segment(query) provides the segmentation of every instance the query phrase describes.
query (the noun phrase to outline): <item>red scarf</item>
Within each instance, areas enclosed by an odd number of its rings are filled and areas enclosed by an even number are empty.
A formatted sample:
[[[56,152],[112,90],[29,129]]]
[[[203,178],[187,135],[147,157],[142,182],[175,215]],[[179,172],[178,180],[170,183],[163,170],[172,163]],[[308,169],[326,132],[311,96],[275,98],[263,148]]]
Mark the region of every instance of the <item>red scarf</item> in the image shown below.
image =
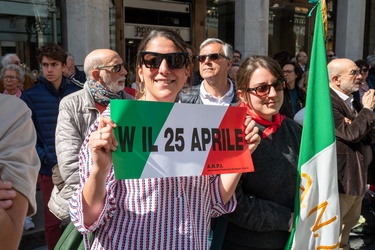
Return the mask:
[[[265,126],[269,126],[263,131],[262,136],[262,138],[266,138],[269,135],[275,132],[281,125],[285,117],[285,115],[281,115],[278,113],[273,116],[273,121],[269,121],[264,119],[260,117],[251,109],[250,109],[248,105],[242,102],[240,105],[240,107],[246,107],[247,109],[247,115],[251,116],[254,121],[259,124]]]

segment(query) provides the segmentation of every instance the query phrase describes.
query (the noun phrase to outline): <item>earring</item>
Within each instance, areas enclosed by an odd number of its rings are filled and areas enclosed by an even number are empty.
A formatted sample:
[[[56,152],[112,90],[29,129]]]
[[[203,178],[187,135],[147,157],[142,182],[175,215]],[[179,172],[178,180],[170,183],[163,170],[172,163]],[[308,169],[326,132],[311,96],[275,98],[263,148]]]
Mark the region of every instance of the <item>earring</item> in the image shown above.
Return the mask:
[[[185,85],[187,86],[184,86],[181,90],[181,91],[183,94],[187,94],[189,92],[190,88],[189,85],[188,87],[186,83]]]
[[[142,81],[139,85],[139,93],[144,94],[145,92],[145,83],[143,82]]]

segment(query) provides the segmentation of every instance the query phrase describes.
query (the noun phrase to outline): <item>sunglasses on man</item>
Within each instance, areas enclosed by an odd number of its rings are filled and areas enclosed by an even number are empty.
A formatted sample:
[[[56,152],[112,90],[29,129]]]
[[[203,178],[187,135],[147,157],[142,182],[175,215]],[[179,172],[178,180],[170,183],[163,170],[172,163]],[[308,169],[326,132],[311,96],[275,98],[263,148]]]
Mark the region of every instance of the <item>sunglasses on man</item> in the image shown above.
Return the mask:
[[[143,51],[140,52],[141,58],[141,63],[145,65],[147,69],[148,68],[159,68],[164,58],[166,60],[167,64],[170,69],[180,69],[185,65],[188,54],[187,52],[177,52],[164,54],[155,52]]]
[[[229,60],[228,57],[220,53],[210,53],[212,54],[204,55],[198,55],[198,57],[197,58],[199,62],[203,62],[202,63],[206,61],[206,58],[209,58],[210,61],[217,61],[221,58],[220,57],[226,58],[224,59]]]
[[[126,68],[125,67],[125,63],[121,63],[119,64],[107,66],[103,66],[95,68],[97,69],[112,68],[113,68],[114,72],[118,73],[119,72],[120,72],[122,67]]]

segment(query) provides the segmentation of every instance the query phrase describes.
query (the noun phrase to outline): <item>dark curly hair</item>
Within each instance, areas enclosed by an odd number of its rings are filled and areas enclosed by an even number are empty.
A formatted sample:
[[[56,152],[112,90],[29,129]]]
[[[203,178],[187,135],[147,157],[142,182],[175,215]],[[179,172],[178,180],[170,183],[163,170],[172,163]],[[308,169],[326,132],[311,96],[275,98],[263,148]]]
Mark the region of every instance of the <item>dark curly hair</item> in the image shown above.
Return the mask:
[[[66,60],[67,56],[66,52],[57,44],[53,42],[48,42],[50,43],[47,43],[41,47],[37,49],[37,58],[40,63],[42,62],[43,57],[47,57],[59,61],[64,65],[66,64]]]

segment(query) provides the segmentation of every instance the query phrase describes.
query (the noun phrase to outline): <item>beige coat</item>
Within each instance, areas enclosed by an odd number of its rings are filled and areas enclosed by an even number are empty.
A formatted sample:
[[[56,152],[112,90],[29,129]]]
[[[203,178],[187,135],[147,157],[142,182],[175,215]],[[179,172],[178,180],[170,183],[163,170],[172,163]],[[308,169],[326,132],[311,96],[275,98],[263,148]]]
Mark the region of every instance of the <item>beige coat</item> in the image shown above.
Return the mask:
[[[78,153],[85,138],[89,127],[97,118],[100,114],[99,110],[95,107],[95,102],[91,94],[87,83],[85,83],[84,88],[67,96],[60,102],[58,119],[57,122],[55,143],[59,169],[63,183],[61,190],[55,185],[53,190],[51,196],[48,206],[51,212],[58,218],[65,221],[70,221],[69,208],[69,199],[78,187],[80,181],[79,178],[79,170]],[[133,99],[133,97],[124,92],[123,96],[127,99]]]
[[[36,133],[31,116],[31,111],[23,101],[15,97],[2,94],[0,94],[0,102],[1,106],[0,119],[1,123],[0,130],[0,180],[12,181],[14,189],[23,194],[29,202],[29,206],[27,216],[30,216],[36,213],[36,186],[37,178],[40,167],[40,162],[36,150]]]

